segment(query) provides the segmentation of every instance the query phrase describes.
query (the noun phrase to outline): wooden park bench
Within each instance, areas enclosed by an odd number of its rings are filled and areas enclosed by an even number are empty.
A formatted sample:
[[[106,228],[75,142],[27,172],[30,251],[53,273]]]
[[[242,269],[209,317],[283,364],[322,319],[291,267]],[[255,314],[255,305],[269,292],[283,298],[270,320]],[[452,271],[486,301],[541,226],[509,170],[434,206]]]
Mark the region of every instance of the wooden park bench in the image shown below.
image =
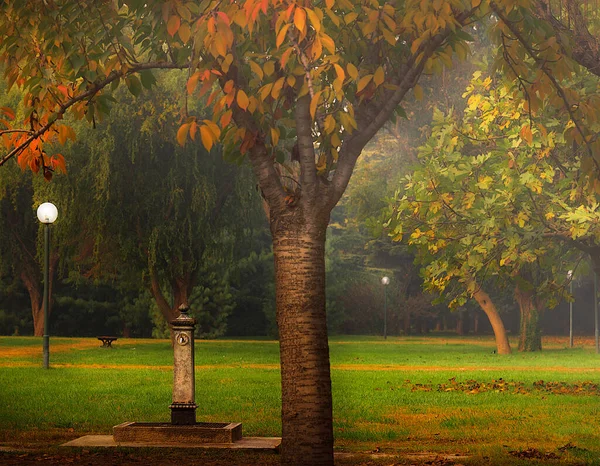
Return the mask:
[[[98,336],[97,339],[103,342],[102,347],[111,348],[112,348],[112,342],[117,340],[117,337],[109,336]]]

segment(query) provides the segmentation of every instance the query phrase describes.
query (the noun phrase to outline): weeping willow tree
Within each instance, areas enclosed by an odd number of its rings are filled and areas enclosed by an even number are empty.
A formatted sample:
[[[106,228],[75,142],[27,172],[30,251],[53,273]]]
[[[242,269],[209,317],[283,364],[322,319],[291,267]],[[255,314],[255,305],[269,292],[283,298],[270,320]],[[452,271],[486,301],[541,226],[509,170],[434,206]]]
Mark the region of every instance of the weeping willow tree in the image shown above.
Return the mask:
[[[168,322],[178,316],[178,307],[203,291],[204,295],[211,295],[216,270],[220,271],[218,287],[226,289],[224,273],[234,257],[244,253],[244,245],[252,241],[254,228],[259,228],[262,217],[259,194],[250,179],[251,173],[244,167],[237,167],[224,161],[218,148],[208,152],[199,145],[189,145],[183,148],[175,143],[175,133],[178,126],[181,95],[174,91],[178,77],[169,74],[159,77],[163,81],[161,91],[142,95],[135,99],[124,91],[115,95],[119,102],[106,121],[97,123],[97,129],[90,128],[70,149],[67,159],[74,162],[69,166],[70,189],[73,202],[69,215],[87,232],[80,244],[79,258],[84,275],[134,283],[141,281],[152,294],[161,313]],[[208,321],[219,321],[222,328],[222,318],[207,316]],[[200,105],[191,101],[187,105]]]

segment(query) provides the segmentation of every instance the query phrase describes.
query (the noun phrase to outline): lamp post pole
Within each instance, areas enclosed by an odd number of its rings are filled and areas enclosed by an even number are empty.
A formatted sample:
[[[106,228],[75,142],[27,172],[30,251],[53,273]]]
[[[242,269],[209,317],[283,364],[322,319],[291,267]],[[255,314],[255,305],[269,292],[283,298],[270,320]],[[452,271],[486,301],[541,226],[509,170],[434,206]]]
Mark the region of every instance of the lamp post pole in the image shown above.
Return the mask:
[[[43,301],[44,328],[43,341],[43,369],[49,369],[49,282],[49,260],[50,238],[50,224],[56,220],[58,214],[56,206],[48,202],[40,205],[37,210],[37,215],[40,222],[44,224],[44,263],[43,278],[44,282]]]
[[[49,223],[44,224],[44,275],[44,289],[43,293],[44,323],[43,348],[43,369],[49,369],[49,318],[48,314],[49,296],[49,252],[50,232]]]
[[[569,344],[570,348],[573,348],[573,342],[574,344],[573,337],[573,301],[571,300],[569,304]],[[569,270],[567,275],[570,282],[570,295],[573,300],[573,280],[572,282],[573,275],[573,271]]]
[[[384,288],[384,326],[383,333],[384,339],[387,339],[387,286],[390,282],[390,281],[389,277],[385,276],[381,279],[381,282]]]

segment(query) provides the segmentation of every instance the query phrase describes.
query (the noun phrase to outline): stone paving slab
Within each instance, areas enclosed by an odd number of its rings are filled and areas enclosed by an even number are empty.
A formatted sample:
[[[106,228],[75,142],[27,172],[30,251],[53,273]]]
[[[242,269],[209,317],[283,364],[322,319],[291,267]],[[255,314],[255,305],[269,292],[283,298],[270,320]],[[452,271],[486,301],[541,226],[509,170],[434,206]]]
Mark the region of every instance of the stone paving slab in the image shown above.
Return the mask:
[[[273,450],[277,451],[281,443],[281,438],[275,437],[245,437],[233,443],[214,443],[210,444],[204,443],[186,443],[177,445],[148,442],[115,442],[112,435],[87,435],[60,445],[63,447],[121,447],[134,448],[138,447],[151,448],[200,448],[223,449]]]

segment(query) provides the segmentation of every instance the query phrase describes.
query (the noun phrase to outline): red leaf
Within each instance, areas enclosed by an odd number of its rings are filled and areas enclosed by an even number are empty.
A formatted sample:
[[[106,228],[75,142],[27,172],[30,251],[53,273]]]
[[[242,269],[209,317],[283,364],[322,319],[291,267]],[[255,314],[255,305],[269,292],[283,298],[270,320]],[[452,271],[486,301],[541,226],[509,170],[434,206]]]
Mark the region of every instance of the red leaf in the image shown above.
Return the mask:
[[[169,20],[167,24],[167,32],[173,37],[180,27],[181,23],[181,20],[179,16],[175,15],[174,15],[169,18]]]

